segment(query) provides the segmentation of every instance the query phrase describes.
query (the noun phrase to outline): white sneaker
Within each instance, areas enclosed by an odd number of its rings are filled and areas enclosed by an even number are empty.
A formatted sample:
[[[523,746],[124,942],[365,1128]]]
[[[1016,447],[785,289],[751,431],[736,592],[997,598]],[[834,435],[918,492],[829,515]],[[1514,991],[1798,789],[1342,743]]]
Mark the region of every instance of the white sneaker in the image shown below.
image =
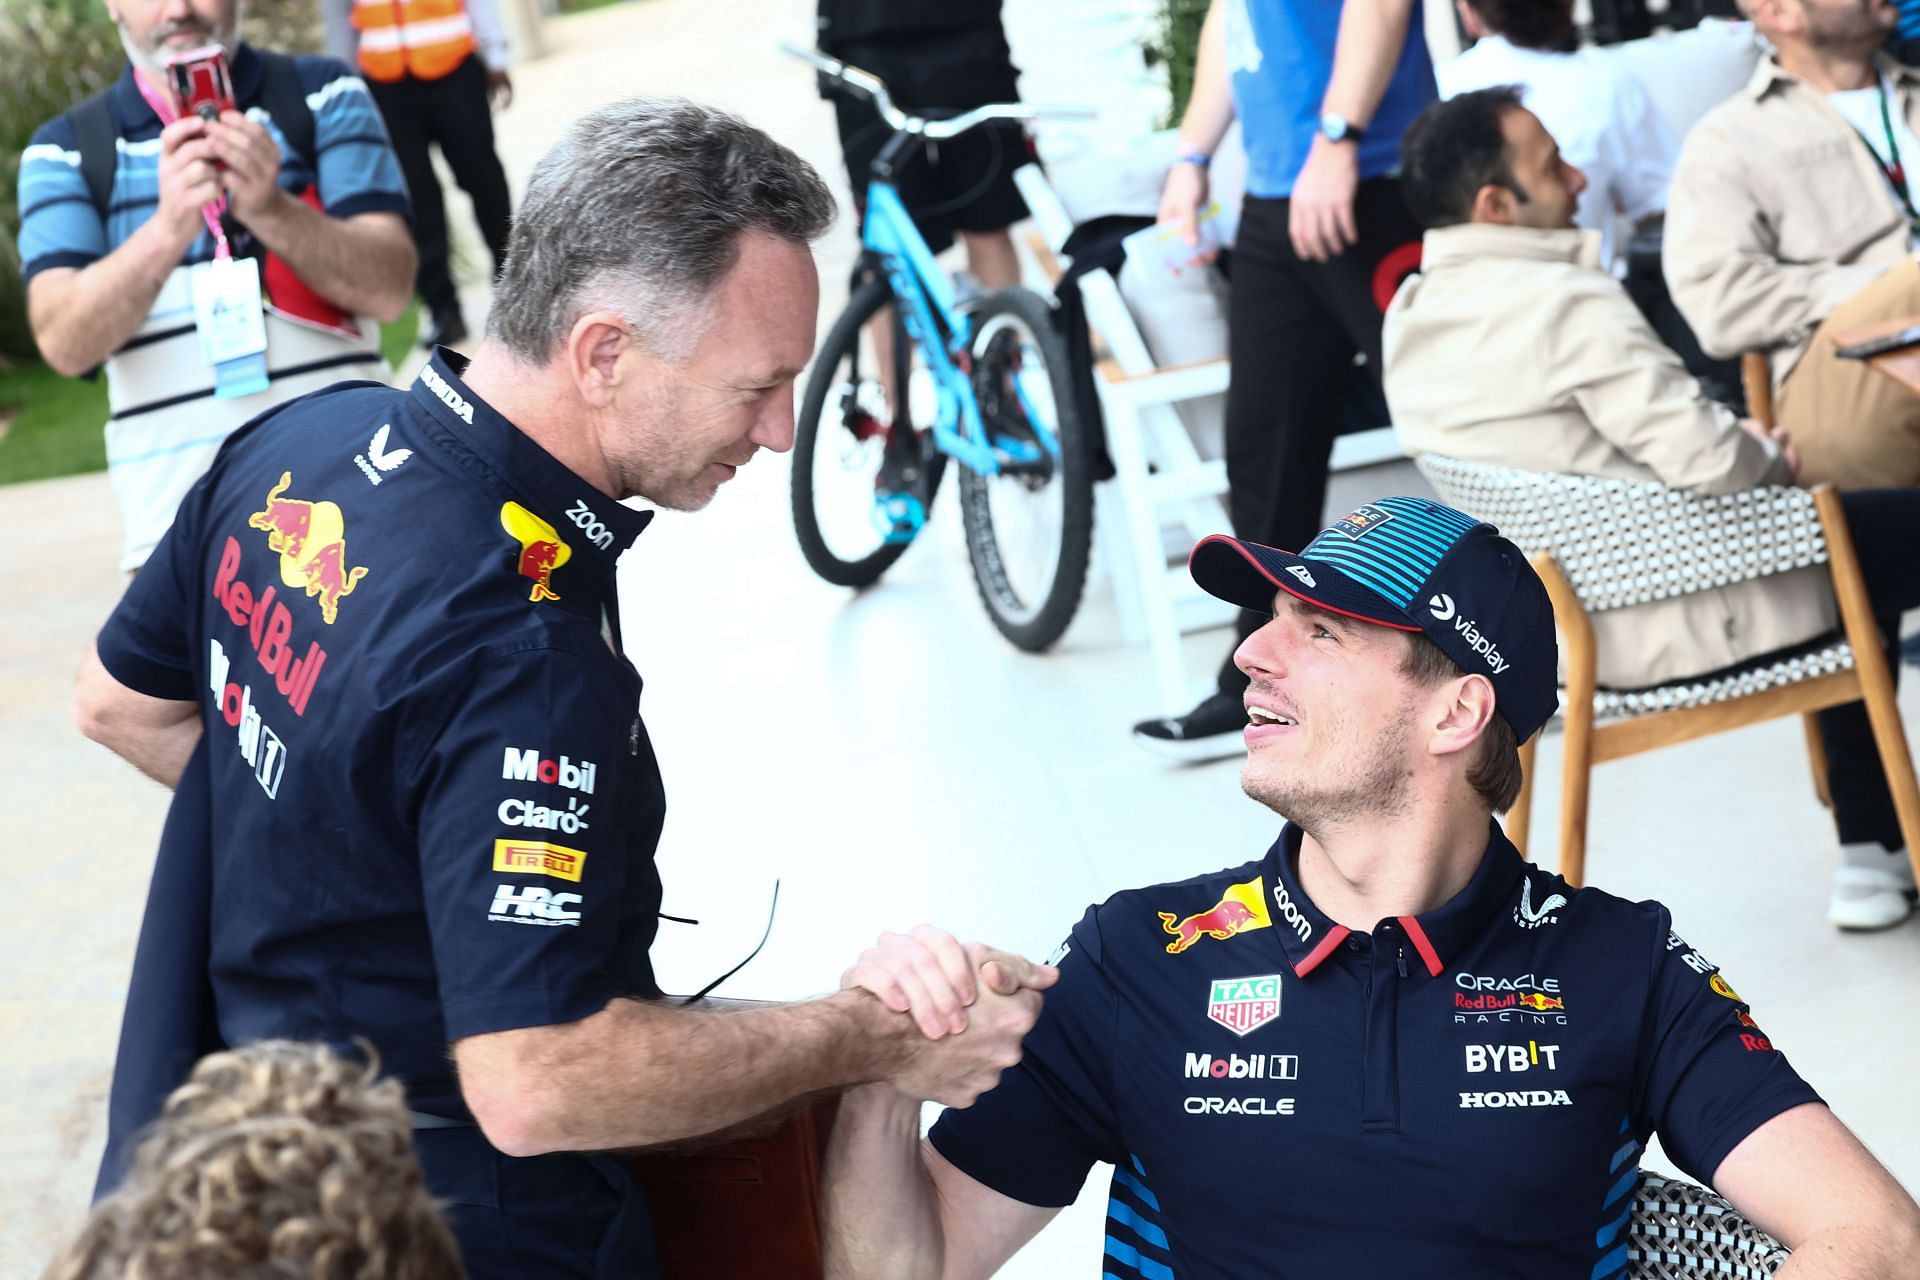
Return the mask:
[[[1843,865],[1836,869],[1830,898],[1829,919],[1837,927],[1848,930],[1875,930],[1888,928],[1903,921],[1914,909],[1910,895],[1914,884],[1911,866],[1902,854],[1895,870]]]

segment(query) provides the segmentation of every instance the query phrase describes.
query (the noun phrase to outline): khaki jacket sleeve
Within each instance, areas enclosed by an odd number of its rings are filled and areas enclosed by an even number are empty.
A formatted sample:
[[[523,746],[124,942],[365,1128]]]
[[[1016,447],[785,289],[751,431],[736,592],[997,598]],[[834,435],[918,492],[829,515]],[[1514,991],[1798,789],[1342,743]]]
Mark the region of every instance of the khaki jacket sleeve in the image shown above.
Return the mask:
[[[1753,189],[1750,168],[1753,158],[1709,121],[1693,128],[1683,145],[1669,196],[1663,251],[1663,269],[1672,297],[1708,354],[1722,358],[1798,344],[1838,305],[1881,275],[1885,266],[1868,264],[1794,263],[1780,260],[1771,217]]]
[[[1577,407],[1600,435],[1631,460],[1651,470],[1667,487],[1710,495],[1725,494],[1765,484],[1790,484],[1793,479],[1778,447],[1741,427],[1731,410],[1707,398],[1675,354],[1663,344],[1621,288],[1610,279],[1592,272],[1592,281],[1577,281],[1565,296],[1557,315],[1543,327],[1545,349],[1542,358],[1554,407]]]

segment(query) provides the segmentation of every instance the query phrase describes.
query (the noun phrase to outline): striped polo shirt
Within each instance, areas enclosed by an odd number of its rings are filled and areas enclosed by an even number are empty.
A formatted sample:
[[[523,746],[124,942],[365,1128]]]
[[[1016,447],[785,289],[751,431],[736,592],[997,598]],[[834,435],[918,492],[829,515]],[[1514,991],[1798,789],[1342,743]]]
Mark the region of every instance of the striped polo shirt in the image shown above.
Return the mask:
[[[270,406],[346,377],[379,376],[378,326],[368,319],[348,317],[348,332],[305,321],[269,305],[267,315],[269,388],[254,395],[215,399],[213,371],[202,356],[194,324],[187,268],[214,258],[213,236],[203,230],[161,290],[139,331],[106,362],[111,417],[106,425],[107,461],[125,523],[122,568],[138,568],[169,525],[180,499],[233,430]],[[158,207],[161,121],[143,99],[129,65],[106,95],[117,136],[116,164],[104,219],[86,187],[73,120],[65,114],[43,125],[22,154],[18,190],[21,226],[18,242],[25,280],[53,268],[83,268],[115,251]],[[363,82],[338,60],[304,55],[293,60],[314,124],[312,157],[299,154],[261,103],[265,64],[242,43],[231,66],[236,102],[270,132],[281,149],[280,186],[297,195],[306,195],[331,217],[409,210],[406,187],[379,114]]]

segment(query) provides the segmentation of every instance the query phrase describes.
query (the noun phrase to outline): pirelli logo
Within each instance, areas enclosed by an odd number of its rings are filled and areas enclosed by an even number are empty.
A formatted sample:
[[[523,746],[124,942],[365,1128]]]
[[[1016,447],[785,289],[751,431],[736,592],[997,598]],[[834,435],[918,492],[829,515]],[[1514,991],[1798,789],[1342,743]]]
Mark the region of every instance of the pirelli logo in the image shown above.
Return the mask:
[[[581,878],[587,852],[555,844],[512,839],[498,839],[494,844],[493,869],[500,872],[545,875],[577,883]]]

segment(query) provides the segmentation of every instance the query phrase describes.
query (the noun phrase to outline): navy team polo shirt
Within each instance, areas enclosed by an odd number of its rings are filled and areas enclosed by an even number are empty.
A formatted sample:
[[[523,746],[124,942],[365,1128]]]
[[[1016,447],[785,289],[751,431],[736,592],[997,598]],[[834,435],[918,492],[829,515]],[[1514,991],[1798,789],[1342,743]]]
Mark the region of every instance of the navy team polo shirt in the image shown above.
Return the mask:
[[[622,653],[614,562],[651,519],[597,492],[481,401],[458,377],[465,361],[442,350],[409,390],[345,383],[264,414],[229,441],[98,638],[101,661],[118,681],[147,695],[198,702],[207,736],[208,783],[175,799],[211,808],[210,976],[219,1038],[230,1045],[271,1037],[338,1042],[369,1039],[418,1112],[467,1119],[447,1045],[462,1036],[583,1019],[617,996],[657,996],[649,955],[662,891],[653,859],[665,812],[661,777],[638,707],[642,681]],[[470,1129],[419,1135],[435,1193],[495,1209],[589,1220],[595,1241],[628,1192],[605,1159],[567,1156],[508,1162]],[[514,1199],[491,1162],[546,1170],[538,1183],[563,1187],[570,1160],[585,1189],[548,1195],[523,1186]],[[436,1180],[434,1150],[451,1142],[465,1149],[445,1163],[487,1167],[474,1189]],[[155,877],[147,919],[165,915],[171,880]],[[138,1011],[130,1008],[122,1053],[139,1052]],[[510,1273],[544,1274],[536,1260],[508,1252]],[[465,1232],[469,1268],[482,1267]]]
[[[1471,883],[1439,909],[1356,933],[1324,916],[1301,890],[1296,873],[1300,831],[1289,825],[1262,860],[1192,880],[1121,893],[1089,911],[1072,932],[1022,1062],[968,1110],[947,1110],[929,1135],[943,1157],[984,1185],[1034,1206],[1069,1204],[1096,1160],[1115,1164],[1104,1263],[1107,1277],[1499,1276],[1601,1280],[1625,1272],[1625,1229],[1641,1151],[1654,1130],[1677,1165],[1704,1182],[1738,1141],[1784,1109],[1818,1098],[1767,1040],[1719,971],[1673,932],[1666,909],[1567,884],[1525,862],[1497,829]]]

